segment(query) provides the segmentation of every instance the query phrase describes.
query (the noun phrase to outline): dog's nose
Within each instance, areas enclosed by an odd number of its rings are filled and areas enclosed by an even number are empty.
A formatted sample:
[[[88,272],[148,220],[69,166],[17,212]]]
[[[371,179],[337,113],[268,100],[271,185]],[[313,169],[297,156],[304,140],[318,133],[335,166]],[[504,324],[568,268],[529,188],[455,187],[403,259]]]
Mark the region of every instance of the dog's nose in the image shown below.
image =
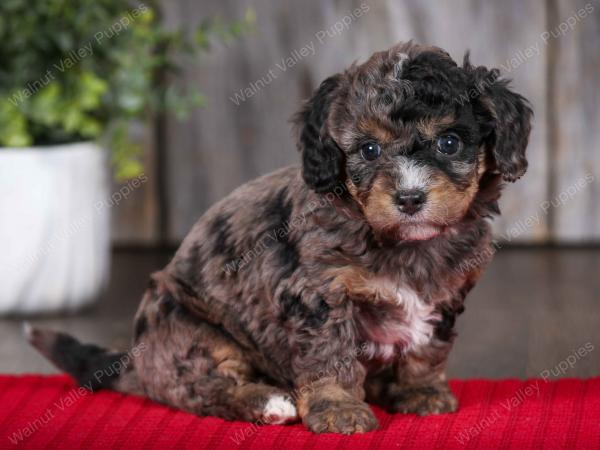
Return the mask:
[[[426,196],[424,192],[417,190],[408,190],[406,191],[399,191],[396,195],[396,202],[400,211],[407,214],[412,215],[416,213],[421,210],[426,200]]]

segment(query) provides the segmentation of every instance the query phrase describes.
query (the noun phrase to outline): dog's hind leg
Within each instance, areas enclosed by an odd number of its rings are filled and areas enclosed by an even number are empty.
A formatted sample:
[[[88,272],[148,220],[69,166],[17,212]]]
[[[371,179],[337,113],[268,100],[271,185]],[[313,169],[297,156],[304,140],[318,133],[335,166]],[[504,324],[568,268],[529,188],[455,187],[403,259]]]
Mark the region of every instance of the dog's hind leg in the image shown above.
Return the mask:
[[[211,415],[230,420],[243,420],[269,424],[285,423],[298,419],[295,404],[287,390],[262,382],[250,362],[248,355],[235,340],[217,327],[194,317],[167,292],[160,293],[148,288],[136,318],[133,348],[127,353],[108,351],[94,345],[81,344],[73,338],[64,334],[46,330],[28,329],[27,334],[30,342],[58,367],[74,376],[80,384],[94,390],[105,388],[146,396],[161,403],[199,415]]]
[[[138,333],[136,345],[140,350],[135,362],[136,371],[147,396],[162,403],[200,415],[212,415],[224,418],[275,424],[293,421],[297,418],[296,407],[291,397],[285,390],[259,381],[257,374],[250,363],[247,353],[229,336],[217,327],[193,317],[166,292],[146,308],[142,308],[136,319]]]

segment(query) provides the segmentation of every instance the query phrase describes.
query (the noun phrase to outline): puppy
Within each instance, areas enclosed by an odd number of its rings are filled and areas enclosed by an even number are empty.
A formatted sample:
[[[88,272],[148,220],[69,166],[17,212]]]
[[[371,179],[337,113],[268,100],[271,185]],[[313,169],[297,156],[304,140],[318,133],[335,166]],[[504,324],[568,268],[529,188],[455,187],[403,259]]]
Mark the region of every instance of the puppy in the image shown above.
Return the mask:
[[[378,423],[367,402],[379,404],[391,411],[423,415],[455,412],[458,403],[447,385],[444,369],[454,336],[454,319],[463,309],[463,301],[493,253],[488,218],[499,212],[497,203],[503,181],[514,181],[524,174],[532,111],[526,99],[510,90],[497,71],[471,65],[467,54],[461,67],[443,50],[408,42],[373,55],[368,61],[325,80],[295,117],[303,166],[285,168],[243,185],[207,211],[190,232],[167,267],[152,276],[135,318],[133,348],[126,354],[81,344],[65,334],[29,328],[29,341],[50,359],[90,389],[107,388],[140,395],[195,414],[266,423],[301,421],[313,432],[356,433],[375,429]]]

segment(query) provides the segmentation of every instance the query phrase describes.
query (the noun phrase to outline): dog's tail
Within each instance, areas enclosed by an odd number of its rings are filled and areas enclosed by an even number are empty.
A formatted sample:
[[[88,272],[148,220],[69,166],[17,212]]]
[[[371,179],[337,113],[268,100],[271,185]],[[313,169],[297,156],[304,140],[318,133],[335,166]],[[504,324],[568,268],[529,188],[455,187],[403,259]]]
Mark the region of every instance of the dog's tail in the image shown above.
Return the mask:
[[[58,368],[72,376],[79,385],[93,391],[106,388],[126,393],[143,394],[134,367],[133,357],[127,353],[110,351],[92,344],[83,344],[67,334],[44,329],[35,328],[25,322],[23,329],[29,343]]]

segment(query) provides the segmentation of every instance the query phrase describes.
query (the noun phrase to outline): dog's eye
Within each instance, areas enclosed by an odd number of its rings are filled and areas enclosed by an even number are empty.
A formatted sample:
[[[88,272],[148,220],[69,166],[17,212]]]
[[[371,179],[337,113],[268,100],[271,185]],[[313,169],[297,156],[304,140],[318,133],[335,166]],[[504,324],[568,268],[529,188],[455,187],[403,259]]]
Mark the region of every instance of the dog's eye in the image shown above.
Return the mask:
[[[446,155],[452,155],[456,153],[460,150],[462,143],[460,139],[457,135],[453,134],[446,134],[439,137],[437,141],[437,147],[438,151]]]
[[[366,143],[361,148],[361,154],[364,159],[370,161],[377,159],[381,155],[381,150],[380,146],[376,143]]]

